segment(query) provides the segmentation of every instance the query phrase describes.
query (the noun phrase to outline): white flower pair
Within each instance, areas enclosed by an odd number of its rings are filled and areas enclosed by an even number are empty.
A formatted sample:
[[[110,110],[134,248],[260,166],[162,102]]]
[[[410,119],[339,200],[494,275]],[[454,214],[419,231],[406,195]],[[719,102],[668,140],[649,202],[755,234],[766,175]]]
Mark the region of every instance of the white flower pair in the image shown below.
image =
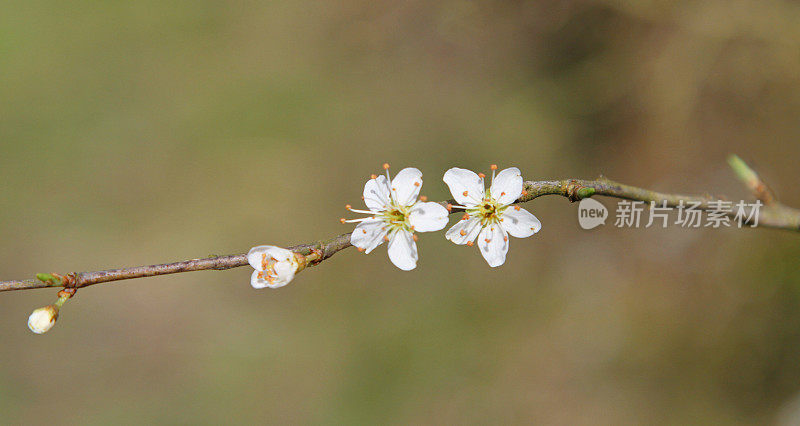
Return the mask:
[[[465,169],[450,168],[443,177],[458,205],[450,205],[446,208],[439,203],[429,202],[423,197],[418,201],[418,195],[422,185],[421,172],[415,168],[404,168],[392,180],[388,173],[389,164],[384,164],[386,176],[373,176],[365,185],[363,198],[369,210],[356,210],[346,206],[351,211],[370,215],[369,217],[341,222],[359,222],[351,236],[351,243],[361,251],[368,253],[387,240],[389,259],[401,270],[411,270],[416,267],[418,256],[415,232],[428,232],[441,230],[447,225],[449,210],[453,208],[465,209],[465,213],[461,220],[446,232],[446,238],[458,245],[473,245],[476,237],[481,254],[492,268],[504,264],[508,248],[508,234],[520,238],[528,237],[539,231],[541,224],[535,216],[518,206],[511,206],[523,193],[523,181],[519,169],[514,167],[503,170],[495,176],[496,165],[492,165],[493,176],[489,191],[485,190],[484,176]]]

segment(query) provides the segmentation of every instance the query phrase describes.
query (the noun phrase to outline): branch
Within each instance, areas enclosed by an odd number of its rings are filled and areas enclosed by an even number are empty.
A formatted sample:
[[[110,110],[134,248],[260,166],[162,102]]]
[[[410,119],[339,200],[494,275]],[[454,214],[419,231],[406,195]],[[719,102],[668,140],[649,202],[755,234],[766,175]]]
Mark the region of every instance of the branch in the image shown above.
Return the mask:
[[[36,279],[4,281],[0,283],[0,291],[5,291],[57,287],[76,289],[106,282],[204,270],[223,270],[249,265],[245,254],[234,254],[162,264],[89,272],[75,272],[64,275],[56,274],[38,274]],[[682,203],[699,203],[698,209],[706,211],[713,210],[712,203],[725,200],[708,196],[692,196],[662,193],[619,183],[602,177],[595,180],[568,179],[564,180],[525,181],[523,194],[515,203],[523,203],[545,195],[560,195],[574,202],[597,195],[636,201],[664,203],[669,207],[676,207]],[[760,210],[757,226],[800,232],[800,211],[778,203],[766,184],[738,156],[731,156],[728,161],[738,176],[765,206]],[[327,240],[287,248],[310,258],[309,266],[315,266],[340,251],[350,247],[350,232]],[[441,205],[456,204],[454,200],[440,202]],[[735,216],[732,211],[729,216]]]

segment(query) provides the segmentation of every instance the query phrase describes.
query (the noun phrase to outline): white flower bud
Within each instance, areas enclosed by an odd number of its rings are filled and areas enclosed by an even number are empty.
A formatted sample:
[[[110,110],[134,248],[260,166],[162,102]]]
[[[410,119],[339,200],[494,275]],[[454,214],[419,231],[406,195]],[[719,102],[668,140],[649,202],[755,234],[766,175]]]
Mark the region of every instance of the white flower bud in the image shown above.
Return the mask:
[[[50,330],[55,324],[58,317],[59,307],[55,305],[50,305],[36,309],[33,311],[28,320],[28,326],[33,333],[42,334]]]
[[[291,251],[280,247],[266,245],[254,247],[248,252],[248,261],[255,270],[251,277],[251,285],[257,289],[268,287],[269,288],[278,288],[284,286],[292,281],[296,273],[304,267],[305,263],[301,265],[298,256],[303,260],[303,255],[297,255]]]

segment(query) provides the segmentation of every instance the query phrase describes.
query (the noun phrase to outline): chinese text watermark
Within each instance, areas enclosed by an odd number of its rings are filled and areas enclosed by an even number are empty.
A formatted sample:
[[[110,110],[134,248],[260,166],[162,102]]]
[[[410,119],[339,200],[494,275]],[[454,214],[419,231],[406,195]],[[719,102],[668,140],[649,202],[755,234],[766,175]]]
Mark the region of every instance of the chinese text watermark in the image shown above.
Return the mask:
[[[736,226],[740,228],[744,226],[757,227],[760,208],[763,204],[760,200],[750,203],[743,201],[736,202],[719,200],[709,201],[703,209],[700,202],[685,202],[681,200],[677,206],[668,206],[666,201],[658,203],[652,200],[649,204],[643,201],[620,200],[617,205],[614,223],[614,227],[643,227],[647,228],[654,227],[666,228],[671,225],[687,228],[716,228]],[[605,223],[609,216],[607,208],[596,200],[587,198],[580,202],[578,212],[579,225],[584,229],[592,229]]]

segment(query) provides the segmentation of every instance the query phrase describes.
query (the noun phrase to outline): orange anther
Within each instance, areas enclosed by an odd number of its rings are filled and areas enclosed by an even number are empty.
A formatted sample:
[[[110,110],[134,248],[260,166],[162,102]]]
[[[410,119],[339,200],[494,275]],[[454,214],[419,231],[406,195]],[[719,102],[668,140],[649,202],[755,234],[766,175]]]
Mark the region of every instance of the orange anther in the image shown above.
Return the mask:
[[[523,189],[521,193],[521,195],[528,195],[528,192],[527,191]]]
[[[522,208],[519,206],[514,206],[514,208],[517,212],[518,211]]]
[[[463,194],[463,196],[468,196],[468,191],[464,191]]]
[[[389,169],[390,167],[391,166],[387,163],[384,163],[383,166],[384,169]]]
[[[346,219],[344,218],[340,218],[340,222],[343,224],[347,223],[346,222]]]
[[[452,204],[448,203],[446,206],[446,209],[450,212],[452,212],[452,206],[453,208]]]
[[[263,279],[263,272],[258,272],[257,277],[257,278],[262,279]]]
[[[503,192],[500,192],[502,193],[499,195],[503,196],[507,193]]]
[[[365,234],[368,232],[364,229],[362,229],[362,232]]]
[[[506,236],[504,236],[504,241],[508,241],[508,237]]]
[[[469,214],[465,213],[462,218],[462,220],[466,220],[469,219]]]
[[[377,175],[373,174],[370,175],[371,179],[376,179],[377,177]]]
[[[481,178],[485,178],[485,174],[483,173],[478,173],[478,176]]]
[[[353,207],[349,204],[346,204],[345,208],[349,210]]]
[[[415,242],[418,241],[418,237],[415,233],[412,237]]]
[[[466,236],[466,232],[465,230],[461,230],[460,233],[461,236]]]
[[[383,241],[389,242],[389,238],[388,235],[384,235],[383,239],[385,240]]]
[[[360,247],[359,247],[356,249],[360,252],[364,252],[365,250],[364,248]]]
[[[415,186],[419,187],[420,185],[420,183],[418,182],[414,182],[414,186]]]
[[[490,166],[491,170],[495,170],[497,169],[497,165],[495,164],[493,164]]]
[[[428,196],[421,195],[419,198],[421,201],[426,202],[428,198],[426,197]]]
[[[485,239],[486,244],[487,243],[490,243],[491,239],[487,239],[489,238]]]
[[[473,246],[474,245],[473,241],[471,241],[467,242],[468,247],[469,246]]]

